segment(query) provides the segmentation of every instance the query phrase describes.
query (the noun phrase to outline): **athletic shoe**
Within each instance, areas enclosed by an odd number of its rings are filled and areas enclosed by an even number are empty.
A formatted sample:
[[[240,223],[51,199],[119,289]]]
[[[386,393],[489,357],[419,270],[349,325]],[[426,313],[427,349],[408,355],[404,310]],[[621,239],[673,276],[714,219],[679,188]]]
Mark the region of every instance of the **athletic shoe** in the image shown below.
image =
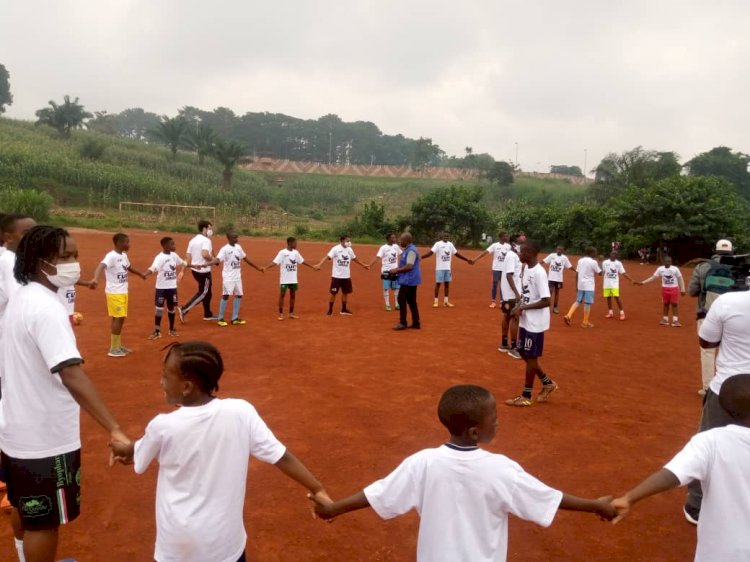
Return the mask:
[[[156,330],[150,334],[147,338],[149,340],[153,340],[160,339],[162,336],[160,331],[158,330]]]
[[[610,311],[606,314],[605,318],[607,319],[614,318],[614,313],[611,311]]]
[[[490,305],[489,304],[489,308],[493,309],[497,307],[497,305],[495,301],[492,301]]]
[[[183,307],[177,306],[177,312],[181,323],[184,323],[185,321],[185,313],[182,308]]]
[[[119,349],[128,354],[132,352],[132,350],[126,347],[121,345]]]
[[[419,330],[421,329],[421,325],[415,325],[413,324],[409,326],[409,329]]]
[[[509,346],[501,344],[498,348],[498,351],[504,353],[508,353],[511,349]]]
[[[232,320],[231,323],[233,325],[246,325],[247,323],[245,320],[237,318],[237,319]]]
[[[409,327],[406,325],[402,324],[398,323],[400,324],[396,324],[392,329],[398,331],[405,330]]]
[[[662,318],[661,322],[660,320],[660,325],[667,326],[669,325],[669,321],[666,319]]]
[[[703,397],[704,396],[706,395],[706,389],[700,389],[698,392],[699,395]]]
[[[583,322],[581,325],[582,328],[594,328],[594,324],[593,324],[589,322]]]
[[[289,313],[289,318],[292,319],[299,319],[299,316],[294,313]]]
[[[506,400],[505,403],[507,405],[517,407],[528,407],[532,405],[532,400],[521,395],[520,395],[510,399]]]
[[[556,314],[560,313],[559,312],[558,307],[554,307],[553,309],[553,313]]]
[[[569,327],[571,326],[571,318],[567,315],[566,314],[563,318],[566,325]]]
[[[392,310],[390,305],[386,305],[388,306],[385,306],[385,310],[388,312],[390,312]]]
[[[326,311],[326,316],[330,318],[332,318],[333,313],[332,311],[328,311],[327,313]]]
[[[543,386],[541,391],[537,397],[536,402],[539,403],[543,403],[547,401],[550,395],[554,392],[560,387],[554,381],[550,383]]]
[[[127,356],[127,352],[120,348],[116,349],[110,349],[107,355],[110,357],[123,357]]]
[[[395,310],[398,311],[400,310],[400,307],[397,303],[395,306]]]
[[[217,325],[221,327],[227,327],[228,325],[228,324],[225,320],[221,319],[217,321]]]
[[[620,311],[619,318],[619,320],[624,321],[626,318],[624,311]]]
[[[204,321],[218,321],[221,319],[217,316],[213,315],[213,316],[203,318]]]
[[[432,306],[434,307],[432,308],[438,308],[439,306],[438,302],[434,302]]]
[[[448,302],[444,302],[443,305],[444,307],[453,308],[456,306],[451,303],[452,302],[446,301]]]
[[[520,359],[522,358],[519,352],[515,349],[511,349],[507,352],[509,357],[516,359]]]
[[[682,325],[679,320],[675,320],[677,321],[673,321],[671,325],[673,326],[671,327],[682,327]]]
[[[340,315],[348,316],[352,316],[353,314],[350,310],[346,309],[347,310],[342,310],[340,313]]]
[[[279,321],[283,321],[285,318],[284,314],[283,313],[278,315],[278,319]],[[330,315],[332,313],[327,313],[327,315]]]
[[[700,511],[692,507],[685,505],[683,508],[683,513],[687,521],[693,525],[698,525]]]
[[[169,330],[169,336],[174,337],[178,337],[179,335],[179,333],[175,330]]]

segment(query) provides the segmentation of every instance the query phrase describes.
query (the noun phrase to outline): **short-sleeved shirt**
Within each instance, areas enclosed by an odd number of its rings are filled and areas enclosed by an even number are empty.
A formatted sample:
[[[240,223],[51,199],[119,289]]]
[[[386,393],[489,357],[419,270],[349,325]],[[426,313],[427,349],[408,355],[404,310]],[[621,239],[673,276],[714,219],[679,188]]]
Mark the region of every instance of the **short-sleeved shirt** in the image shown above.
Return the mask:
[[[155,258],[149,270],[156,274],[156,289],[177,289],[177,268],[186,264],[178,254],[174,252],[167,253],[161,252]]]
[[[200,233],[193,237],[190,241],[187,248],[187,252],[191,258],[191,268],[200,273],[205,273],[210,272],[210,266],[206,264],[209,262],[203,257],[203,251],[207,251],[209,255],[213,255],[212,244],[211,239],[201,233]]]
[[[0,255],[0,339],[2,335],[3,320],[8,303],[10,299],[21,285],[15,280],[14,271],[16,256],[14,252],[3,248],[3,252]],[[0,377],[2,373],[0,370]]]
[[[58,298],[63,305],[65,309],[69,316],[73,314],[75,310],[75,303],[77,295],[77,291],[75,285],[67,287],[60,287],[57,291]]]
[[[237,281],[241,279],[241,264],[246,255],[240,244],[231,245],[227,244],[220,249],[217,257],[223,264],[223,271],[222,276],[225,281]]]
[[[537,263],[533,268],[525,267],[524,266],[521,279],[522,291],[522,304],[534,304],[545,298],[550,298],[550,293],[547,275],[541,264]],[[548,306],[540,309],[524,310],[520,316],[519,327],[523,328],[532,333],[540,333],[548,330],[550,326],[550,311]]]
[[[105,292],[111,294],[128,294],[128,271],[130,264],[127,254],[123,252],[121,253],[113,250],[108,253],[101,262],[106,266],[105,272],[106,282]]]
[[[564,253],[559,255],[555,253],[556,254],[550,254],[545,257],[544,261],[549,267],[548,279],[552,282],[563,282],[564,274],[564,269],[568,269],[572,268],[572,264],[567,256]]]
[[[715,394],[719,394],[723,382],[731,376],[750,372],[750,291],[744,291],[724,294],[717,298],[712,305],[699,331],[700,338],[712,343],[720,342],[716,362],[716,372],[710,384],[710,388]]]
[[[56,293],[35,282],[19,288],[7,307],[7,314],[15,320],[6,323],[0,354],[2,369],[2,399],[0,403],[0,449],[10,457],[21,459],[40,459],[75,451],[81,447],[79,426],[80,418],[79,406],[63,383],[59,373],[64,367],[82,362],[68,315]]]
[[[159,562],[204,562],[210,560],[233,561],[238,559],[244,550],[247,538],[243,523],[243,511],[249,460],[251,456],[272,464],[278,462],[287,450],[276,438],[252,405],[241,399],[214,399],[203,406],[180,408],[171,413],[158,415],[148,424],[144,436],[135,443],[134,470],[143,474],[153,460],[159,463],[156,497],[156,519],[157,535],[154,558]]]
[[[506,254],[511,248],[510,244],[506,243],[496,242],[487,247],[486,251],[493,256],[492,259],[492,271],[497,271],[502,272]]]
[[[384,519],[390,519],[414,509],[421,515],[416,558],[418,562],[493,561],[505,561],[507,556],[507,543],[508,513],[546,527],[550,525],[557,511],[562,498],[562,493],[547,486],[524,471],[520,465],[502,455],[490,453],[481,449],[469,450],[454,450],[445,445],[437,448],[423,450],[407,458],[387,477],[366,487],[364,493],[375,512]]]
[[[506,301],[516,299],[516,295],[512,290],[507,280],[507,276],[509,273],[513,275],[513,281],[520,294],[521,290],[521,283],[520,279],[522,267],[518,254],[513,251],[508,251],[505,256],[503,274],[501,278],[501,298]]]
[[[451,241],[445,242],[441,240],[432,245],[431,251],[435,254],[436,259],[435,263],[436,265],[436,270],[450,270],[451,268],[452,257],[457,253],[457,250]]]
[[[402,251],[398,244],[385,244],[380,247],[376,255],[377,257],[381,259],[381,273],[386,273],[398,267],[398,259]]]
[[[279,266],[280,274],[280,285],[298,284],[298,270],[300,265],[304,263],[304,259],[298,250],[281,249],[272,262]]]
[[[620,275],[626,273],[624,266],[619,260],[612,260],[608,259],[603,262],[602,267],[604,279],[603,284],[603,289],[615,289],[619,288],[619,279]]]
[[[595,279],[597,274],[601,273],[601,269],[597,261],[590,257],[583,257],[578,261],[576,269],[578,274],[577,289],[583,291],[595,291]]]
[[[682,278],[681,272],[678,267],[672,266],[669,267],[661,266],[655,271],[654,276],[661,277],[662,287],[668,288],[675,287],[679,287],[679,282]]]
[[[743,562],[750,559],[750,473],[750,428],[735,424],[698,433],[665,467],[677,477],[682,486],[694,480],[700,481],[703,492],[697,535],[696,562]]]
[[[345,247],[339,244],[332,248],[327,255],[332,261],[332,278],[347,279],[351,278],[351,261],[357,257],[351,247]]]

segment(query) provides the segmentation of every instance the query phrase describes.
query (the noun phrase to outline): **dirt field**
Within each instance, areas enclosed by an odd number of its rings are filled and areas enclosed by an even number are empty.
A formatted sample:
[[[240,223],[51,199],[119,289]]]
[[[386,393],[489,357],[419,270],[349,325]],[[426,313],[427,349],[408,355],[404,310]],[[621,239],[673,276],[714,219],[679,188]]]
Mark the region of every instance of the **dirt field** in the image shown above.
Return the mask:
[[[334,497],[346,496],[390,472],[405,457],[422,448],[440,445],[447,437],[434,412],[441,392],[450,385],[471,382],[489,387],[500,402],[521,392],[524,364],[498,352],[499,312],[489,309],[490,258],[472,267],[461,261],[454,265],[453,309],[431,308],[434,260],[425,261],[420,299],[423,331],[392,332],[397,313],[383,311],[379,274],[353,266],[352,317],[325,317],[330,264],[318,272],[302,268],[298,298],[299,321],[277,321],[278,269],[263,274],[244,268],[245,297],[242,312],[248,326],[220,328],[202,321],[197,308],[179,328],[182,339],[208,339],[221,349],[227,366],[219,396],[245,398],[253,403],[279,438],[317,474]],[[549,403],[522,410],[499,405],[500,430],[489,450],[508,455],[546,483],[583,497],[621,493],[671,458],[696,429],[700,413],[699,364],[692,299],[683,299],[682,329],[660,327],[659,284],[639,288],[622,281],[628,321],[607,320],[599,287],[592,317],[596,329],[567,328],[557,315],[545,343],[544,367],[561,386]],[[383,523],[371,510],[349,515],[330,525],[311,520],[304,491],[274,468],[256,461],[251,464],[245,514],[250,561],[407,561],[415,558],[418,518],[415,513]],[[684,489],[642,503],[627,520],[615,527],[583,514],[560,512],[548,530],[511,518],[509,561],[685,561],[693,558],[696,529],[687,524],[681,512]],[[136,476],[129,467],[108,468],[107,435],[84,413],[82,423],[84,489],[81,518],[63,529],[58,554],[84,562],[151,560],[155,535],[154,512],[156,465],[146,475]],[[122,341],[135,351],[125,359],[108,359],[109,327],[103,290],[80,289],[77,309],[86,317],[76,333],[86,369],[127,432],[136,439],[154,414],[167,411],[159,384],[162,341],[146,341],[153,324],[153,278],[145,282],[130,276],[130,312]],[[112,244],[108,234],[75,231],[86,279]],[[135,267],[145,269],[158,251],[160,234],[133,231],[130,258]],[[240,240],[252,261],[268,264],[284,241],[244,239]],[[299,249],[308,261],[315,262],[329,250],[329,244],[301,243]],[[0,559],[9,560],[12,544],[10,526],[0,524]],[[646,278],[655,268],[627,262],[628,272],[636,279]],[[574,296],[572,276],[567,276],[560,307],[566,310]],[[196,290],[188,275],[179,288],[182,303]],[[369,262],[377,249],[355,245],[359,257]],[[182,254],[189,237],[175,235]],[[224,240],[214,239],[216,252]]]

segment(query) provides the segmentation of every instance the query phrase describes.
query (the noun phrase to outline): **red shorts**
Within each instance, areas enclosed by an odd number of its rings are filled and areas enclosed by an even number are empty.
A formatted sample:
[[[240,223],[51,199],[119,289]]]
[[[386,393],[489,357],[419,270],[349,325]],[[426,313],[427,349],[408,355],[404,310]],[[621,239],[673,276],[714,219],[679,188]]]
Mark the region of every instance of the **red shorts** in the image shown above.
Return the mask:
[[[662,294],[663,304],[678,304],[680,295],[680,291],[678,287],[662,287]]]

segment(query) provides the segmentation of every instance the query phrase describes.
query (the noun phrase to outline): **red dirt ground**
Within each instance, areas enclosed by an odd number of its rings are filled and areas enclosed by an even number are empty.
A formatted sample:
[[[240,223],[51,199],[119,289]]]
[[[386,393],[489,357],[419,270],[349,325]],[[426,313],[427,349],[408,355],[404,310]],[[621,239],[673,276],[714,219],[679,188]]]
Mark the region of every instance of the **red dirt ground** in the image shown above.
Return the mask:
[[[498,352],[499,312],[489,309],[490,259],[471,267],[460,260],[454,267],[453,299],[456,309],[431,308],[434,261],[424,263],[425,283],[420,291],[423,331],[392,332],[396,314],[383,311],[379,274],[353,266],[353,317],[325,317],[330,265],[317,272],[302,268],[297,321],[276,320],[278,269],[263,275],[245,268],[244,327],[219,328],[201,321],[198,309],[180,329],[182,339],[207,339],[221,348],[227,366],[219,396],[251,400],[279,438],[319,476],[334,497],[342,497],[389,473],[402,459],[420,449],[441,444],[447,437],[434,412],[440,395],[449,385],[472,382],[491,388],[499,402],[521,391],[524,364]],[[634,287],[624,280],[623,295],[628,321],[604,320],[604,302],[598,293],[593,313],[596,329],[566,328],[558,315],[546,340],[543,364],[561,387],[548,404],[520,410],[499,405],[500,430],[489,450],[506,454],[548,484],[581,496],[620,494],[666,462],[688,440],[700,419],[699,366],[692,299],[683,299],[682,329],[660,327],[659,286]],[[304,490],[270,466],[253,461],[245,508],[249,559],[265,561],[405,561],[414,560],[418,521],[416,513],[383,523],[371,510],[349,515],[329,525],[311,519]],[[685,522],[681,512],[684,489],[652,499],[638,506],[626,521],[614,527],[588,515],[560,511],[549,530],[513,518],[510,523],[509,559],[516,561],[683,561],[693,558],[696,529]],[[108,468],[107,435],[84,413],[82,423],[84,480],[82,516],[62,530],[59,557],[76,557],[80,562],[151,560],[154,540],[155,465],[143,476],[136,476],[129,467]],[[77,308],[86,318],[76,331],[87,371],[127,432],[136,439],[156,413],[169,411],[159,385],[162,341],[147,342],[153,319],[153,278],[144,283],[133,276],[130,285],[130,316],[125,325],[124,342],[135,351],[125,359],[108,359],[109,327],[103,292],[80,289]],[[111,246],[109,234],[75,230],[86,279]],[[160,233],[132,232],[130,259],[135,267],[145,269],[159,250]],[[267,264],[284,244],[281,240],[244,239],[240,240],[253,262]],[[319,261],[331,245],[305,242],[299,248],[309,262]],[[9,560],[12,544],[9,525],[0,525],[0,559]],[[638,280],[649,276],[654,268],[627,262],[629,273]],[[568,307],[574,295],[571,275],[562,294],[561,309]],[[179,288],[182,303],[196,290],[188,275]],[[376,248],[357,244],[355,251],[367,262]],[[184,252],[188,235],[176,235],[180,252]],[[216,252],[224,240],[215,238]]]

